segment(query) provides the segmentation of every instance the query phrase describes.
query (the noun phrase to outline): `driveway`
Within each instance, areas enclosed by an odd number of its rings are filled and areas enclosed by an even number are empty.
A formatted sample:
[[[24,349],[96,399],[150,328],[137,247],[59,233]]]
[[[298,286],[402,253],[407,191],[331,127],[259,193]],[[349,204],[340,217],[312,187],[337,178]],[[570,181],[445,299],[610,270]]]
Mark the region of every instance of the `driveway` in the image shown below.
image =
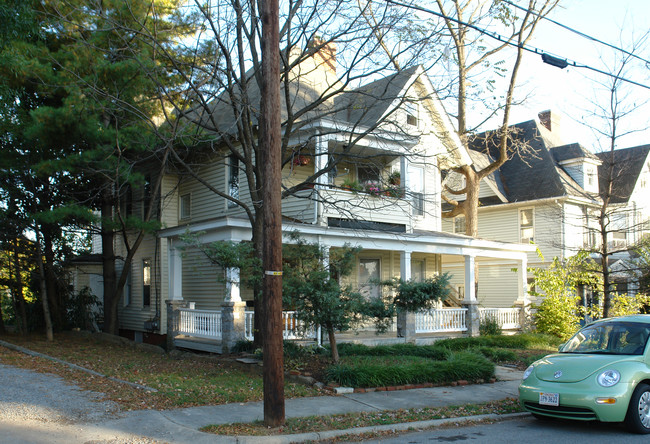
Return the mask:
[[[101,400],[101,395],[81,389],[66,382],[58,376],[38,373],[33,371],[0,364],[0,443],[23,444],[51,444],[89,443],[98,444],[111,443],[148,444],[162,442],[136,436],[89,426],[90,423],[99,423],[119,416],[119,407],[115,403]]]

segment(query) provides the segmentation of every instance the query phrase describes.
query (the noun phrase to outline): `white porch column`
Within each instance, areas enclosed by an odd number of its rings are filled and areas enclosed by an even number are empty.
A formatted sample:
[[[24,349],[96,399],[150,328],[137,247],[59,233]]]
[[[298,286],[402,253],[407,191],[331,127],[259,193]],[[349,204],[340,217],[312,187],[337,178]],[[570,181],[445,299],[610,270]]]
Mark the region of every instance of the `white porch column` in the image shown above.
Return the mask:
[[[314,158],[314,164],[315,172],[323,170],[327,165],[329,161],[328,151],[328,141],[324,136],[320,135],[316,139],[315,143]],[[329,172],[318,177],[316,180],[315,192],[313,193],[314,203],[314,224],[325,225],[322,215],[323,212],[322,205],[320,198],[320,192],[324,185],[329,184]]]
[[[179,301],[183,300],[182,289],[182,256],[178,250],[171,245],[169,249],[169,275],[169,299],[173,301]]]
[[[178,332],[178,309],[185,306],[182,293],[182,257],[179,251],[173,247],[173,244],[170,240],[168,252],[168,299],[166,301],[166,312],[167,320],[166,325],[167,351],[172,351],[175,347],[174,338]]]
[[[226,269],[226,293],[224,299],[225,302],[241,302],[240,283],[240,272],[239,268],[234,267]]]
[[[476,273],[476,264],[475,257],[471,255],[465,255],[465,296],[462,303],[465,308],[467,308],[466,319],[467,334],[470,336],[478,336],[479,332],[480,316],[479,317],[478,303],[476,297],[476,289],[475,285]]]
[[[415,342],[415,313],[413,313],[402,311],[398,311],[397,318],[397,336],[405,338],[405,342]],[[405,281],[412,279],[411,256],[411,251],[402,251],[400,254],[400,278]]]
[[[527,256],[523,256],[518,262],[518,278],[519,282],[518,287],[518,298],[514,305],[519,308],[520,308],[519,319],[520,328],[523,329],[527,327],[530,319],[530,301],[528,293],[527,266]]]
[[[476,278],[475,273],[476,273],[475,268],[476,268],[475,257],[470,255],[464,256],[465,262],[465,292],[464,301],[476,301],[476,295],[475,282]]]
[[[528,287],[527,272],[527,257],[524,256],[519,262],[518,267],[519,288],[518,289],[518,300],[522,301],[525,305],[529,305],[530,301],[529,300],[527,288]]]
[[[410,280],[412,276],[411,259],[411,251],[401,251],[400,254],[400,273],[401,279],[405,281]]]

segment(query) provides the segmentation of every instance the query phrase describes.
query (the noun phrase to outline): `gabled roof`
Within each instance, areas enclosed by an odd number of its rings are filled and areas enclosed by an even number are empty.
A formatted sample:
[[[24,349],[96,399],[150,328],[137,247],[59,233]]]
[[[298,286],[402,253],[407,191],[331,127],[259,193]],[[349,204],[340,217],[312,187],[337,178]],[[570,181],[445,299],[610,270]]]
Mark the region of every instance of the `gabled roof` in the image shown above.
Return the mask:
[[[597,153],[597,156],[602,162],[598,169],[600,192],[603,196],[608,185],[611,170],[612,186],[611,203],[627,203],[632,195],[635,186],[645,164],[650,150],[650,145],[642,145],[640,146]]]
[[[573,143],[571,144],[553,147],[550,148],[551,153],[557,162],[560,163],[576,159],[587,159],[595,161],[600,162],[597,156],[595,155],[578,143]]]
[[[549,198],[570,196],[583,197],[589,197],[575,181],[563,170],[559,167],[555,158],[551,151],[553,147],[561,144],[560,140],[536,120],[531,120],[510,126],[511,146],[517,148],[519,152],[512,155],[510,159],[500,168],[494,177],[501,182],[500,186],[509,202],[521,202]],[[470,148],[485,154],[492,160],[497,158],[499,139],[494,131],[490,131],[477,135],[470,143]]]
[[[335,107],[341,110],[336,117],[353,125],[371,126],[377,123],[390,109],[391,105],[397,100],[402,99],[401,95],[408,83],[412,81],[412,77],[417,71],[419,66],[412,67],[362,86],[358,88],[344,92],[335,99]]]

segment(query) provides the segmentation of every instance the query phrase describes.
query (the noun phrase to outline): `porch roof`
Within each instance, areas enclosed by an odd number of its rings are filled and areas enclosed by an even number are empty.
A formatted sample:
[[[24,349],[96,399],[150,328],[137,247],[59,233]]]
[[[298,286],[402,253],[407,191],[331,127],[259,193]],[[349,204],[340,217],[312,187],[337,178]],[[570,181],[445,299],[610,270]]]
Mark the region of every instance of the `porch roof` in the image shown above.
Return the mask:
[[[283,223],[284,242],[291,243],[290,234],[297,231],[305,239],[311,242],[315,241],[333,247],[341,247],[348,243],[366,249],[402,251],[413,253],[443,254],[518,260],[524,260],[529,252],[534,252],[534,245],[506,243],[475,238],[467,236],[435,231],[416,231],[412,233],[398,233],[374,230],[348,229],[299,223],[285,219]],[[243,218],[223,217],[198,223],[159,230],[158,237],[169,238],[174,242],[183,242],[178,238],[186,233],[201,233],[201,240],[206,243],[217,241],[243,241],[251,239],[251,230],[249,221]]]

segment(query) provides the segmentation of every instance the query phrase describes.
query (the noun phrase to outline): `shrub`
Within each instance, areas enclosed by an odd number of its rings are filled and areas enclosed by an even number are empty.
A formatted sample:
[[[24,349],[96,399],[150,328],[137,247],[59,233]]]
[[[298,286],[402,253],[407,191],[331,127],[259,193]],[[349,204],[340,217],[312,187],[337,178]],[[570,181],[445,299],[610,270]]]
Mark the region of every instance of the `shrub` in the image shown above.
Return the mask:
[[[446,348],[453,351],[464,350],[480,347],[493,347],[517,349],[538,348],[556,347],[562,342],[559,338],[549,335],[525,333],[516,335],[502,336],[489,336],[471,337],[453,338],[441,340],[436,342],[434,346]]]
[[[487,347],[480,347],[476,350],[491,361],[496,363],[511,362],[515,361],[519,359],[517,354],[513,351],[508,349],[501,348]]]
[[[553,296],[547,296],[536,308],[535,321],[536,327],[539,332],[556,336],[562,340],[566,340],[570,337],[579,329],[581,317],[577,305],[581,297],[570,295],[555,295]]]
[[[359,344],[346,343],[339,346],[339,351],[342,356],[416,356],[423,357],[435,360],[446,360],[449,356],[449,351],[445,349],[433,345],[419,346],[412,344],[402,344],[374,346],[370,347],[365,345]]]
[[[480,322],[479,327],[479,332],[481,336],[492,335],[502,335],[502,330],[500,323],[499,325],[498,319],[494,316],[488,315]]]
[[[231,348],[230,352],[234,354],[239,353],[252,353],[255,351],[255,347],[253,342],[245,339],[241,339],[236,342],[235,345]]]
[[[470,352],[450,353],[448,361],[434,361],[430,359],[412,356],[396,356],[394,360],[388,360],[384,357],[368,356],[343,358],[340,363],[329,367],[325,373],[326,382],[335,382],[344,386],[361,387],[371,387],[410,384],[425,383],[448,383],[462,379],[472,381],[491,378],[494,374],[494,364],[481,355]]]

